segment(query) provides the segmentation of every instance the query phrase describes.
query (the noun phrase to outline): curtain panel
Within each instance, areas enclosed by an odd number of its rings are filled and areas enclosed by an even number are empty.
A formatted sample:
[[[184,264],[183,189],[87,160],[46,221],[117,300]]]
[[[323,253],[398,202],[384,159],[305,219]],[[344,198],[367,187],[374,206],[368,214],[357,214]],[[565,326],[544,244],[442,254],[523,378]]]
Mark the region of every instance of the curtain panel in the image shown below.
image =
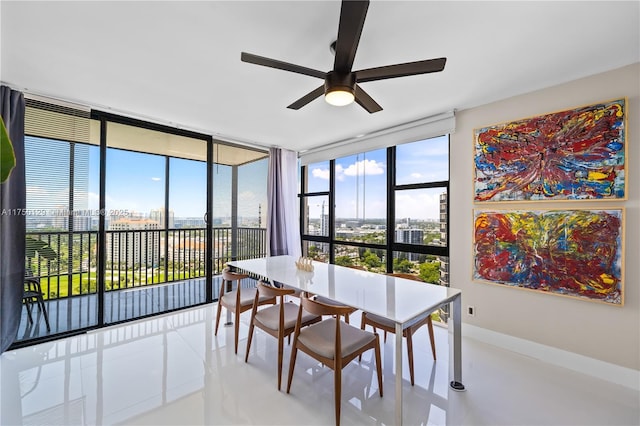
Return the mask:
[[[280,255],[290,255],[298,258],[301,254],[301,244],[299,226],[297,191],[297,182],[298,160],[296,152],[271,147],[269,160],[267,193],[268,197],[267,224],[267,239],[269,243],[269,255],[273,256]]]
[[[13,145],[16,161],[16,165],[7,180],[0,184],[0,353],[4,352],[13,342],[16,338],[21,318],[22,300],[25,270],[25,217],[23,213],[26,207],[26,194],[24,140],[24,124],[25,106],[24,95],[20,92],[13,90],[6,86],[0,86],[0,112]]]

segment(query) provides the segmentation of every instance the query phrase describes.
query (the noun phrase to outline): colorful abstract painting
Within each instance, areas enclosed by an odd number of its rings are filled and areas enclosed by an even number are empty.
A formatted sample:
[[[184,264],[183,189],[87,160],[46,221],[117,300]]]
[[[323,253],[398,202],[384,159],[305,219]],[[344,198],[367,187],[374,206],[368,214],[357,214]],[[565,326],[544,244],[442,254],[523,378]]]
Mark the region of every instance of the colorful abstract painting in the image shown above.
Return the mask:
[[[623,264],[623,209],[604,210],[492,211],[474,211],[474,279],[516,287],[604,302],[619,305],[623,305]]]
[[[475,202],[499,201],[619,199],[625,199],[625,99],[613,101],[535,117],[475,130]]]

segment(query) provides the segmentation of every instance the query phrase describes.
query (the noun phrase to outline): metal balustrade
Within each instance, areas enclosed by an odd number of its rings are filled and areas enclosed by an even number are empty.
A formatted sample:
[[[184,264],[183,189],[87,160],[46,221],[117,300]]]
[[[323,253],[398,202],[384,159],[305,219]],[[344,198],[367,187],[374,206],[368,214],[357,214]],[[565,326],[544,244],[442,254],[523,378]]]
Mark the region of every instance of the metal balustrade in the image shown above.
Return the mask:
[[[105,237],[105,291],[115,291],[202,278],[206,277],[206,252],[207,228],[184,228],[163,230],[153,229],[119,230],[107,230]],[[51,231],[47,232],[28,232],[27,237],[33,246],[41,249],[28,251],[26,261],[27,273],[40,278],[45,299],[52,300],[97,293],[98,231]],[[231,227],[212,228],[213,275],[219,275],[228,261],[264,257],[267,253],[266,228],[238,228],[234,231]],[[45,249],[40,242],[46,243]],[[55,256],[46,255],[55,252]]]

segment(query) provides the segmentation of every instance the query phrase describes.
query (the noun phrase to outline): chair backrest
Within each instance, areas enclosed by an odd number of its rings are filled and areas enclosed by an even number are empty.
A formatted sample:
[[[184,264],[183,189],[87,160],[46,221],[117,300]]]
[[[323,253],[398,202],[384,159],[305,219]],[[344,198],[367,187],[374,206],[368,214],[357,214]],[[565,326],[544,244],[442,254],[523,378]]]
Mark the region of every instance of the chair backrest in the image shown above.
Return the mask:
[[[224,268],[222,272],[222,276],[223,280],[227,281],[231,281],[240,280],[248,277],[249,276],[245,274],[241,274],[233,272],[228,268]]]
[[[301,305],[303,309],[312,314],[321,316],[326,315],[333,315],[344,316],[353,313],[354,308],[349,306],[343,305],[333,305],[326,304],[316,300],[314,300],[306,296],[301,296]]]
[[[295,290],[291,288],[279,287],[275,287],[262,281],[259,281],[257,287],[260,295],[270,297],[279,297],[289,295],[293,295],[295,292]]]
[[[402,278],[416,281],[423,282],[424,282],[419,276],[411,274],[405,273],[390,273],[386,275]]]

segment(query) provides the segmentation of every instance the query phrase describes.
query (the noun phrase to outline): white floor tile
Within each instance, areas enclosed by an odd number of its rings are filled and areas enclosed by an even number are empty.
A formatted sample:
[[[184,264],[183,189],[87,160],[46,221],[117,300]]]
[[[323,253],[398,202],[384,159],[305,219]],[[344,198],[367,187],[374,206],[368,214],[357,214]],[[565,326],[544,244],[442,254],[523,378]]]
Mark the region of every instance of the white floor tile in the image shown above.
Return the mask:
[[[205,425],[253,424],[262,425],[334,425],[333,372],[299,352],[290,395],[286,393],[290,348],[286,345],[281,392],[277,391],[276,340],[256,329],[248,362],[244,362],[247,339],[249,313],[242,314],[238,355],[234,354],[234,328],[221,325],[217,336],[213,336],[216,304],[183,311],[4,353],[0,358],[1,386],[0,425],[50,424]],[[463,379],[468,391],[459,393],[449,389],[449,336],[445,328],[435,327],[438,361],[433,361],[426,330],[421,330],[415,335],[414,350],[416,385],[409,384],[407,359],[403,359],[405,425],[640,425],[640,394],[632,390],[469,339],[463,339]],[[394,423],[394,336],[390,335],[382,345],[384,397],[379,396],[372,353],[364,355],[362,363],[353,362],[343,370],[342,408],[341,423],[345,425],[388,425]],[[360,324],[356,314],[352,319],[352,324]]]

